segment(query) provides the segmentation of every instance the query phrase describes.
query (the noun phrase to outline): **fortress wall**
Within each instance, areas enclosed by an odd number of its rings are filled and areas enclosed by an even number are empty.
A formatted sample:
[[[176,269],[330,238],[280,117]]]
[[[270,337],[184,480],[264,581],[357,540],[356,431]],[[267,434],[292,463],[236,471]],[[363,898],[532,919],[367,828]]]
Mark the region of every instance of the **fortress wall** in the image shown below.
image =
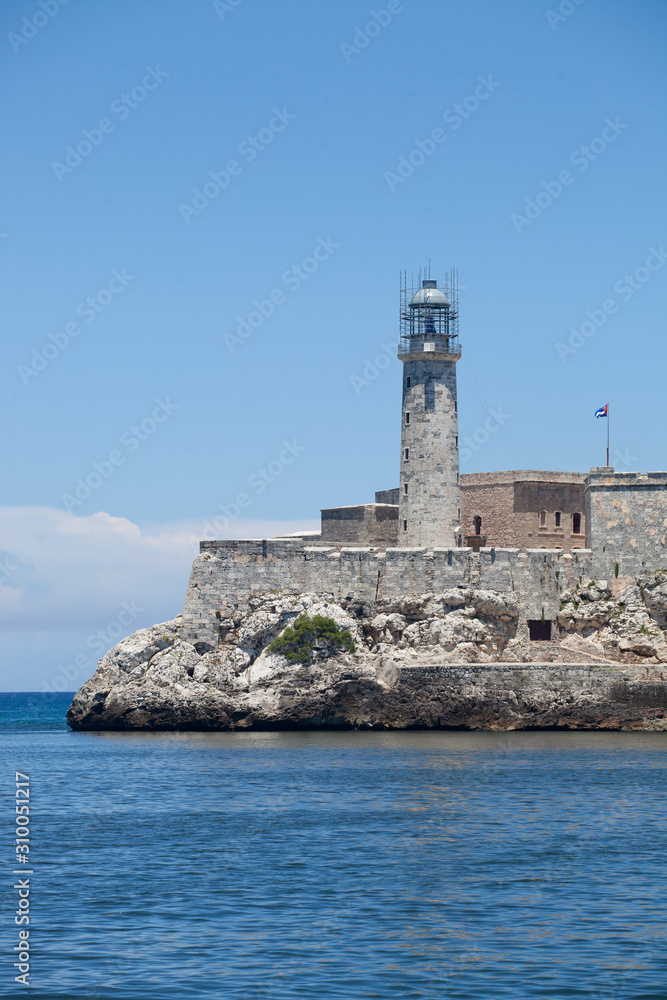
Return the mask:
[[[522,600],[527,618],[554,620],[560,607],[563,592],[586,580],[590,579],[592,571],[592,554],[587,550],[579,550],[575,553],[565,553],[560,550],[533,549],[520,556],[517,565],[516,595]]]
[[[384,575],[385,557],[384,552],[373,548],[355,548],[340,550],[339,597],[356,596],[365,600],[375,600],[380,588],[382,579]]]
[[[633,473],[614,473],[610,470],[602,469],[588,476],[585,490],[587,533],[587,544],[595,553],[594,564],[596,573],[610,582],[617,593],[643,572],[660,568],[667,569],[667,472]]]
[[[516,549],[485,548],[477,555],[470,549],[382,549],[370,547],[342,548],[306,547],[301,539],[257,540],[202,542],[200,555],[195,559],[186,597],[184,635],[191,641],[217,646],[219,619],[247,607],[252,593],[311,593],[330,594],[336,599],[354,596],[366,601],[408,594],[439,593],[452,588],[473,586],[500,591],[512,591],[522,601],[528,618],[555,618],[565,589],[589,577],[592,571],[591,553],[585,550],[573,554],[541,549],[521,553]]]
[[[476,560],[471,548],[454,548],[452,549],[433,549],[432,566],[430,580],[430,590],[435,593],[441,592],[454,587],[471,585],[476,564]]]
[[[388,547],[396,545],[398,536],[398,506],[383,503],[370,504],[321,509],[321,528],[320,543],[326,545],[350,546],[349,545]]]
[[[304,584],[302,593],[319,593],[337,595],[340,587],[340,555],[339,550],[328,547],[306,547],[303,554],[304,564]]]
[[[386,549],[386,558],[385,573],[381,595],[387,597],[403,594],[420,594],[432,592],[433,586],[433,559],[429,558],[426,549],[416,548]]]
[[[479,555],[479,578],[481,587],[494,590],[505,591],[515,591],[519,570],[522,564],[519,560],[519,550],[515,548],[503,548],[487,547],[481,549]]]

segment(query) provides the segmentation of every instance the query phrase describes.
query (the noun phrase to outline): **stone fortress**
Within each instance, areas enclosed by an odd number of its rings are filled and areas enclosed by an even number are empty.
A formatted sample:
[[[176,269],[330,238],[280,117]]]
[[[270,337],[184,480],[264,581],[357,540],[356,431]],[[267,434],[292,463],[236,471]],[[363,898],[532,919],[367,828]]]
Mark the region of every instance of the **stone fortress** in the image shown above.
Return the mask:
[[[456,279],[453,273],[441,288],[428,276],[415,288],[401,288],[399,357],[403,365],[399,486],[377,493],[373,503],[322,510],[321,531],[276,538],[201,542],[190,576],[183,615],[132,634],[109,651],[74,698],[66,719],[73,729],[173,729],[228,730],[321,727],[368,729],[445,728],[499,729],[538,728],[667,730],[667,473],[617,473],[607,466],[584,473],[521,471],[460,475],[456,365],[460,357]],[[271,645],[303,613],[328,618],[348,632],[354,648],[336,652],[319,637],[312,644],[309,661],[292,662]]]
[[[452,271],[441,289],[429,276],[415,289],[402,282],[398,355],[403,365],[399,486],[376,493],[374,503],[322,510],[321,532],[270,539],[203,541],[190,578],[184,611],[183,636],[201,653],[216,649],[223,635],[220,624],[232,608],[242,606],[259,593],[326,594],[337,600],[382,601],[398,596],[440,593],[458,587],[514,593],[532,640],[550,639],[564,593],[589,580],[603,581],[615,595],[645,573],[667,567],[667,472],[616,473],[612,467],[594,467],[588,474],[529,470],[460,474],[456,366],[461,355],[456,274]]]

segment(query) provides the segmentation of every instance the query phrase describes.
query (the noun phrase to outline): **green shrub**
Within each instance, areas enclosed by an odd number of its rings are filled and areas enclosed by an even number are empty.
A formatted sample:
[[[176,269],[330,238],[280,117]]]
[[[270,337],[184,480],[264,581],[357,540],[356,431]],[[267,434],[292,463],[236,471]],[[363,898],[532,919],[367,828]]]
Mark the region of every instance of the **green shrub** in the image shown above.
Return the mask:
[[[339,650],[354,652],[355,647],[349,630],[339,628],[331,618],[315,615],[311,618],[307,615],[301,615],[292,625],[287,627],[281,635],[268,646],[269,651],[283,655],[290,662],[307,664],[311,663],[315,654],[321,653],[328,657]]]

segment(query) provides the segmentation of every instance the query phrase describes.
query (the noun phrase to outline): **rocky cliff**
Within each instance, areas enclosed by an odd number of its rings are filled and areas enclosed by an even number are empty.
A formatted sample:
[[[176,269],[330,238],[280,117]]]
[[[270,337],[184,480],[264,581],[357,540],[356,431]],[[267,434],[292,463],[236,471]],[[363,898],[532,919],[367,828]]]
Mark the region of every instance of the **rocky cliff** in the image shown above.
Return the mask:
[[[181,618],[136,632],[102,657],[94,675],[76,694],[66,718],[73,729],[236,729],[325,726],[374,728],[449,727],[504,729],[556,727],[667,730],[667,572],[646,575],[614,599],[606,583],[593,581],[564,594],[551,641],[531,642],[521,605],[513,594],[459,587],[442,593],[403,597],[381,602],[362,602],[352,598],[335,603],[330,595],[263,593],[221,617],[217,649],[201,652],[180,637]],[[352,634],[356,651],[331,656],[316,647],[311,664],[294,664],[267,648],[292,620],[304,613],[329,617]]]

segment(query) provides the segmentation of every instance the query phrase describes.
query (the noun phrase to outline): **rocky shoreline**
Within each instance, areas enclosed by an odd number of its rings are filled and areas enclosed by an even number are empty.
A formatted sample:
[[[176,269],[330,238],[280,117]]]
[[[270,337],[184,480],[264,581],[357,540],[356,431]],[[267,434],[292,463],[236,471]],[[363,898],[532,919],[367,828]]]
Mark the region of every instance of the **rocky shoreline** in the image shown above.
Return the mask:
[[[199,650],[183,638],[183,618],[138,631],[118,644],[100,660],[95,674],[75,695],[66,720],[76,730],[188,729],[193,730],[232,730],[327,727],[380,729],[459,728],[507,730],[533,728],[667,730],[667,573],[653,573],[613,598],[606,583],[592,581],[563,596],[553,639],[531,643],[521,606],[513,594],[467,588],[364,604],[352,598],[335,601],[331,595],[257,594],[220,622],[220,642],[215,650]],[[292,663],[267,648],[303,612],[329,617],[352,635],[356,651],[334,654],[316,649],[311,664]]]

